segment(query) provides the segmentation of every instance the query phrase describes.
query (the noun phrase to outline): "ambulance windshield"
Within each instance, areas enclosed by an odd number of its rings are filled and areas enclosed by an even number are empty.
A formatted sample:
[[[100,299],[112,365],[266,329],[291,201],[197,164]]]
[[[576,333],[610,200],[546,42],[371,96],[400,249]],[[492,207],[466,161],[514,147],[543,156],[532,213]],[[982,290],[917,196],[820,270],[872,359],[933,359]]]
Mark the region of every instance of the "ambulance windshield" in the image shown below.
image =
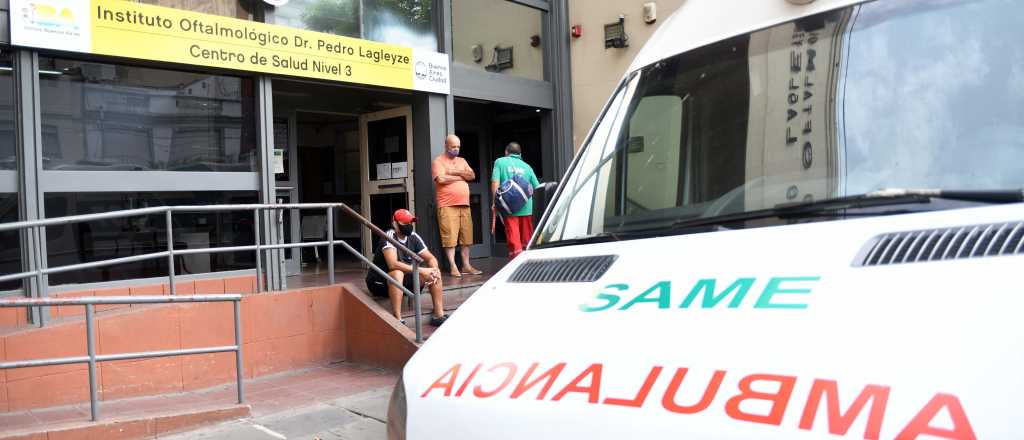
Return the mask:
[[[584,146],[579,159],[566,178],[534,245],[542,245],[634,230],[666,228],[688,219],[712,218],[867,193],[885,188],[1018,189],[1024,187],[1024,48],[1023,3],[1012,0],[915,0],[876,2],[835,10],[725,40],[668,58],[637,71],[619,86]],[[764,226],[791,221],[778,217],[739,227]]]

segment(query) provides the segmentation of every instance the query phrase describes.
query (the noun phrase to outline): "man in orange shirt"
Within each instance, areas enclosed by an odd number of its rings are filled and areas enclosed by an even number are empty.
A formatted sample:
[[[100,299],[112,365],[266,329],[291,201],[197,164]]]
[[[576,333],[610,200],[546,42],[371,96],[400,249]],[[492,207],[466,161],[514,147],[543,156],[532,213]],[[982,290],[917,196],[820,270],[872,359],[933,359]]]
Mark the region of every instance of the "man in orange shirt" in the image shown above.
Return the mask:
[[[475,180],[475,173],[466,161],[459,156],[461,141],[455,134],[449,134],[445,140],[445,152],[432,161],[432,174],[436,189],[438,212],[438,220],[442,244],[449,262],[450,274],[455,277],[461,277],[462,272],[475,275],[483,273],[471,265],[469,258],[469,248],[473,243],[473,229],[470,208],[470,190],[467,182]],[[455,262],[455,247],[460,245],[463,266],[461,273]]]

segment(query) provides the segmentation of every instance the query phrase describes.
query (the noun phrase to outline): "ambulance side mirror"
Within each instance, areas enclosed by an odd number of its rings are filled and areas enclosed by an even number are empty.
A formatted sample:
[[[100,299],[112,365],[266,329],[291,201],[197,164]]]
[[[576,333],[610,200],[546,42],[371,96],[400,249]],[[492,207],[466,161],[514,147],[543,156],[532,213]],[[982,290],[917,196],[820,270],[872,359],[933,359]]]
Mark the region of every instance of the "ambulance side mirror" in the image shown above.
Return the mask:
[[[534,219],[539,221],[558,188],[558,182],[543,182],[535,188],[533,197],[534,203],[533,209]]]

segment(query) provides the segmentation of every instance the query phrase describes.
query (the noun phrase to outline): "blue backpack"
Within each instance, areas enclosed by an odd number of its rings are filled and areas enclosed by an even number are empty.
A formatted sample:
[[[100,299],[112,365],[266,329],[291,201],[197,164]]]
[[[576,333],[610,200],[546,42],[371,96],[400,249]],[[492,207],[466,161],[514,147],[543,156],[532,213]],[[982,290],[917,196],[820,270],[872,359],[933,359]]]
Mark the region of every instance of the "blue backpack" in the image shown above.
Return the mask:
[[[534,188],[522,175],[514,174],[512,177],[502,182],[499,187],[496,194],[495,206],[502,215],[506,216],[510,216],[522,209],[533,196]]]

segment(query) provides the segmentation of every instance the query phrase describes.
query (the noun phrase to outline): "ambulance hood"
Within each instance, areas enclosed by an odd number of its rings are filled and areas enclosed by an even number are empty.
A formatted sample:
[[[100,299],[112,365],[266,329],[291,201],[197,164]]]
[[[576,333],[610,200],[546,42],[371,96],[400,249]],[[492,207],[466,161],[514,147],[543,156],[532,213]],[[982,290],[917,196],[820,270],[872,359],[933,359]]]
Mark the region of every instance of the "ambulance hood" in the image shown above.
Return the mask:
[[[479,439],[484,438],[661,438],[680,435],[694,438],[783,439],[830,436],[830,432],[855,438],[923,434],[952,438],[1012,438],[1024,413],[1014,399],[1024,391],[1024,332],[1019,323],[1024,300],[1019,274],[1024,265],[1024,249],[1016,242],[1009,245],[1018,254],[967,258],[976,249],[1002,248],[1007,240],[1024,234],[1024,205],[1020,204],[770,227],[532,250],[515,259],[460,307],[407,364],[403,376],[408,402],[407,438]],[[615,261],[595,283],[510,283],[508,277],[530,260],[612,255]],[[938,233],[951,229],[950,259],[877,265],[864,261],[880,237]],[[916,246],[909,239],[906,247],[892,246],[893,257]]]

